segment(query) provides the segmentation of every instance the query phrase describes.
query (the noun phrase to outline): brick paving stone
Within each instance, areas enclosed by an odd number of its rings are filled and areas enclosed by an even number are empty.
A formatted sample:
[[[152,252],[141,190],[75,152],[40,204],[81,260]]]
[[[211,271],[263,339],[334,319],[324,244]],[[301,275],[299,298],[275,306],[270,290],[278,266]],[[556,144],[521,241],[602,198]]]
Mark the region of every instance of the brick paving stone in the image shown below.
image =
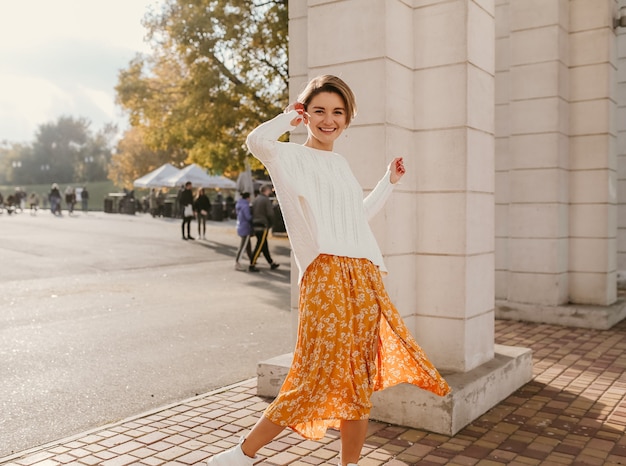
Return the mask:
[[[116,456],[103,462],[101,466],[126,466],[136,462],[136,458],[130,455],[124,454],[126,455]]]
[[[324,448],[316,450],[312,452],[312,456],[326,460],[328,460],[337,456],[337,452],[335,451]]]
[[[197,463],[208,459],[211,455],[208,453],[201,450],[195,450],[197,451],[192,451],[178,458],[177,457],[177,462],[192,465]]]
[[[87,465],[88,466],[92,466],[100,464],[102,460],[101,459],[91,455],[81,458],[81,464]]]
[[[58,462],[51,459],[44,459],[46,460],[39,461],[35,463],[32,464],[32,466],[57,466],[61,464],[61,463]]]
[[[145,459],[143,459],[141,464],[143,465],[150,466],[159,466],[165,464],[165,461],[154,457],[149,457]]]
[[[626,380],[623,375],[626,370],[626,323],[621,323],[609,331],[565,328],[540,324],[496,321],[496,343],[528,347],[533,350],[533,379],[452,437],[370,421],[361,466],[440,465],[472,466],[511,465],[582,466],[626,464]],[[0,463],[5,466],[41,466],[74,464],[78,465],[123,466],[200,465],[211,455],[235,445],[241,435],[251,428],[270,401],[256,396],[256,380],[252,379],[142,416],[4,459]],[[331,429],[321,441],[306,440],[287,430],[259,452],[259,463],[304,466],[336,466],[340,447],[339,433]]]
[[[297,455],[284,451],[270,457],[266,462],[266,463],[280,466],[287,465],[299,459]]]
[[[116,446],[110,449],[111,452],[118,454],[128,453],[135,450],[142,448],[144,444],[137,442],[133,440]]]
[[[449,464],[452,466],[473,466],[477,464],[478,464],[479,460],[470,457],[466,457],[462,455],[459,455],[454,458]]]
[[[301,462],[307,465],[312,465],[316,466],[324,462],[324,460],[322,459],[304,455],[304,456],[301,457]]]
[[[359,462],[359,466],[379,466],[385,463],[381,460],[377,460],[373,458],[369,457],[365,456],[367,457],[363,457]]]

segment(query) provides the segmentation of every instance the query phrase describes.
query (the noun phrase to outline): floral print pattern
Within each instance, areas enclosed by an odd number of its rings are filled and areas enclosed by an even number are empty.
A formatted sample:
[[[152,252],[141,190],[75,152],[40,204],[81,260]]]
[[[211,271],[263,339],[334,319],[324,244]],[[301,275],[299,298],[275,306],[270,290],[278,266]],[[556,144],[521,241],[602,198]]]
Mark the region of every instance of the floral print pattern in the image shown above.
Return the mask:
[[[378,268],[367,259],[320,255],[307,269],[300,284],[299,319],[298,336],[292,365],[278,396],[268,407],[264,414],[270,421],[282,426],[289,426],[305,438],[320,439],[324,436],[327,428],[339,428],[340,420],[368,419],[371,408],[370,398],[373,392],[401,383],[410,383],[441,396],[446,395],[450,390],[447,384],[412,337],[386,291]]]

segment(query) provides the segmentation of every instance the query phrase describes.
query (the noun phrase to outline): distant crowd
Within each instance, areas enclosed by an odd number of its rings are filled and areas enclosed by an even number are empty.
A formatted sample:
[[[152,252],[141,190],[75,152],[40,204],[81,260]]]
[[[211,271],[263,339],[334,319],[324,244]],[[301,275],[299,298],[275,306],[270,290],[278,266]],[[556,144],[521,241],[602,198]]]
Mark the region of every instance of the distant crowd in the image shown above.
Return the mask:
[[[20,187],[16,187],[14,192],[5,196],[0,191],[0,215],[5,213],[9,215],[23,212],[29,210],[31,215],[36,215],[40,208],[45,210],[49,209],[53,215],[62,216],[63,204],[70,215],[74,213],[77,203],[80,203],[83,212],[88,212],[89,193],[86,186],[78,187],[67,186],[62,192],[57,183],[53,183],[50,190],[46,195],[40,195],[35,192],[28,193]]]

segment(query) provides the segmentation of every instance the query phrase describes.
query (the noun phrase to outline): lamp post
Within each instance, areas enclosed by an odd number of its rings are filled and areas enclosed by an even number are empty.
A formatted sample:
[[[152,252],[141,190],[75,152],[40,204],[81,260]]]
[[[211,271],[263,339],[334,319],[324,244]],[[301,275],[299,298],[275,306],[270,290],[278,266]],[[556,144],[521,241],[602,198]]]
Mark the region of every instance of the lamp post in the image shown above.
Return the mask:
[[[13,160],[11,163],[13,170],[13,181],[19,184],[22,180],[17,176],[18,171],[22,166],[22,162],[19,160]]]
[[[40,165],[41,176],[41,179],[43,182],[47,182],[48,180],[47,171],[48,173],[50,169],[50,165],[48,164],[44,164]]]
[[[85,167],[85,176],[86,180],[84,181],[91,181],[90,179],[90,175],[91,167],[90,169],[91,163],[95,162],[94,161],[94,157],[92,156],[86,156],[84,157]]]

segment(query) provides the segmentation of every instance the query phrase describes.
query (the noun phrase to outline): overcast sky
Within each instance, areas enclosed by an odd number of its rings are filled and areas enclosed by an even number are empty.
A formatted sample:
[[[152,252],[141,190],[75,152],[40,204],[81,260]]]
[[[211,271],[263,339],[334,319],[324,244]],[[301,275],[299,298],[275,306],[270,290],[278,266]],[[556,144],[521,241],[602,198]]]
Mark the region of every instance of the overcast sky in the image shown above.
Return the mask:
[[[125,128],[126,120],[114,102],[114,90],[119,70],[125,68],[137,52],[150,50],[143,41],[146,32],[140,22],[149,7],[158,5],[159,0],[0,0],[0,141],[19,142],[32,142],[38,125],[56,120],[60,116],[85,117],[92,121],[92,130],[99,130],[107,122],[114,122]]]

